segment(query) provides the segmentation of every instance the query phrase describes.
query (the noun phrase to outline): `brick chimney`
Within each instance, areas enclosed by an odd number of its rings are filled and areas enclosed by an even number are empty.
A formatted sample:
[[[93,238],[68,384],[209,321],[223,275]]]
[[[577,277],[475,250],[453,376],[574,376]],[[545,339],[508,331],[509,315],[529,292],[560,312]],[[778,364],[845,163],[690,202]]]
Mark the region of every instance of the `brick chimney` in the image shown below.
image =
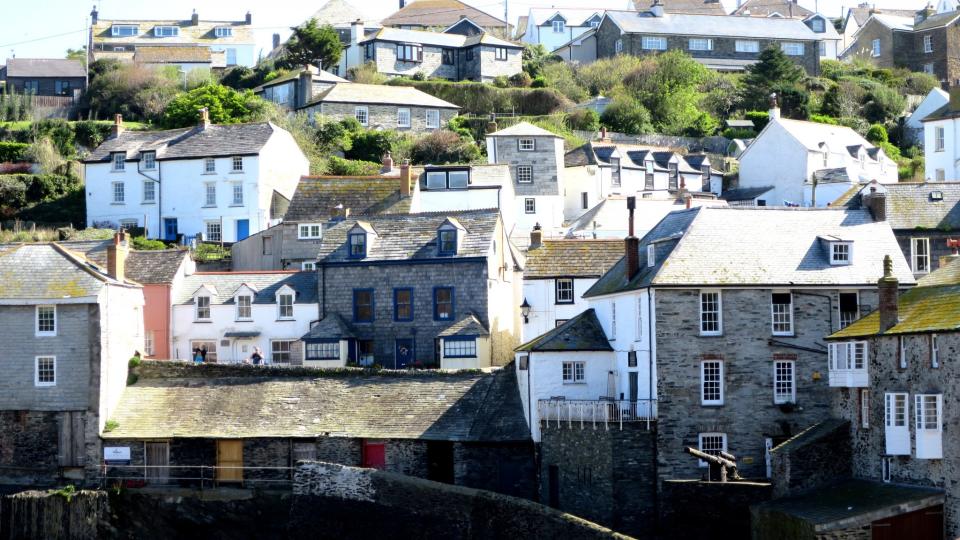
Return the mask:
[[[600,135],[600,141],[603,142],[610,142],[610,138],[609,138],[606,126],[601,126]]]
[[[408,159],[404,159],[400,167],[400,193],[401,197],[410,197],[411,193],[412,173],[410,164]]]
[[[390,152],[388,150],[382,157],[382,163],[381,174],[389,174],[393,169],[393,160]]]
[[[542,229],[539,223],[536,223],[532,230],[530,234],[530,239],[529,250],[539,249],[542,245]]]
[[[629,282],[639,271],[639,239],[634,236],[634,215],[636,199],[634,196],[627,197],[628,220],[628,235],[625,240],[625,248],[626,270],[625,279]]]
[[[873,217],[874,221],[880,222],[886,220],[886,197],[884,192],[879,192],[874,184],[869,187],[869,192],[861,195],[862,199],[862,205],[868,209]]]
[[[890,255],[886,255],[883,260],[884,276],[878,280],[879,304],[879,313],[880,320],[879,327],[880,333],[884,333],[897,324],[899,320],[898,313],[898,293],[899,283],[892,270],[893,262]]]
[[[114,120],[114,124],[112,128],[111,134],[112,138],[116,138],[120,136],[125,130],[123,123],[122,114],[115,114]]]
[[[122,230],[114,234],[113,241],[107,248],[107,271],[110,276],[119,281],[125,281],[125,262],[128,251],[128,236],[126,232]]]
[[[211,123],[210,124],[209,112],[208,108],[204,107],[199,110],[200,112],[200,120],[198,126],[201,129],[206,129],[210,127]]]
[[[364,21],[360,19],[356,19],[355,21],[351,22],[351,29],[350,40],[351,44],[356,44],[364,39],[365,35]]]
[[[197,12],[194,8],[191,15],[191,25],[196,26],[198,25],[199,21],[199,17]]]

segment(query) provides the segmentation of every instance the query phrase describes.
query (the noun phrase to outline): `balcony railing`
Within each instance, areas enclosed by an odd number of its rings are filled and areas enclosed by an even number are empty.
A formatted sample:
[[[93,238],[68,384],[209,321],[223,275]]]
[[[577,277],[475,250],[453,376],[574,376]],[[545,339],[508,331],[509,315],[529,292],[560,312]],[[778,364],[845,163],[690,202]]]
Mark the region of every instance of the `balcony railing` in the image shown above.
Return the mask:
[[[571,428],[577,426],[581,428],[588,427],[610,429],[611,425],[622,429],[623,423],[645,422],[647,430],[656,419],[656,400],[578,400],[551,399],[538,401],[537,412],[544,428],[553,427],[564,427]]]

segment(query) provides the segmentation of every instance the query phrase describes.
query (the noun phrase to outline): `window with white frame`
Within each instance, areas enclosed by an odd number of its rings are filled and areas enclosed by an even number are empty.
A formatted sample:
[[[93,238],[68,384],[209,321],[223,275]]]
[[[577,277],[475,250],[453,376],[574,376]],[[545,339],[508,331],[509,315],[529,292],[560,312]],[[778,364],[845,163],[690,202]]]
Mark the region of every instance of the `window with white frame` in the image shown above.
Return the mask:
[[[208,296],[198,296],[196,299],[195,320],[210,320],[211,316],[211,298]]]
[[[701,291],[700,296],[700,335],[720,335],[722,331],[721,302],[721,295],[720,291]]]
[[[143,180],[143,196],[142,203],[155,203],[155,185],[154,181],[150,180]]]
[[[928,273],[930,270],[930,247],[929,238],[911,238],[911,251],[912,271],[915,273]]]
[[[155,346],[154,335],[155,335],[153,330],[148,330],[144,332],[144,354],[147,356],[153,356],[155,353]]]
[[[220,27],[215,27],[215,35],[217,38],[232,37],[233,35],[232,28],[230,27],[218,26]]]
[[[772,330],[773,335],[793,335],[793,327],[792,293],[772,293],[771,298]]]
[[[667,40],[665,37],[647,36],[642,36],[642,48],[646,50],[667,50]]]
[[[859,297],[857,292],[844,293],[842,291],[839,295],[839,318],[840,330],[849,325],[859,318]]]
[[[499,61],[506,61],[508,58],[508,49],[505,47],[495,47],[495,59]]]
[[[406,108],[398,108],[397,113],[397,127],[402,128],[407,128],[411,127],[411,118],[410,109]]]
[[[929,339],[930,341],[930,359],[932,368],[940,368],[938,335],[934,333],[930,335]]]
[[[646,251],[647,253],[647,267],[651,267],[655,266],[656,262],[655,253],[656,255],[655,245],[651,243],[647,245]]]
[[[866,360],[867,342],[863,341],[855,341],[853,342],[830,343],[829,350],[830,370],[835,371],[860,370],[864,370],[866,366]]]
[[[935,170],[935,181],[940,182],[944,182],[945,180],[945,169],[939,168]]]
[[[112,184],[113,204],[121,204],[125,202],[125,182],[113,182]]]
[[[784,53],[789,56],[800,56],[804,55],[804,43],[800,42],[781,42],[781,48]]]
[[[870,426],[869,416],[870,410],[870,390],[864,388],[860,390],[860,427],[867,430]]]
[[[303,261],[301,264],[301,270],[308,271],[312,271],[316,270],[316,262],[312,261]]]
[[[727,451],[727,435],[724,433],[700,433],[698,436],[698,446],[700,451],[715,456]],[[708,467],[707,462],[700,460],[699,467]]]
[[[56,385],[56,356],[37,356],[35,359],[35,386],[39,387],[52,386]]]
[[[753,40],[735,40],[735,51],[741,53],[759,53],[759,41]]]
[[[923,45],[924,53],[933,53],[933,42],[932,35],[928,34],[923,36]]]
[[[830,242],[830,259],[831,265],[850,265],[852,258],[852,243],[846,242]]]
[[[243,156],[233,156],[231,159],[231,166],[232,164],[231,172],[243,172]]]
[[[291,347],[295,340],[271,340],[271,362],[277,364],[288,364],[291,360]]]
[[[363,126],[368,126],[368,107],[364,106],[355,107],[355,117],[358,122]]]
[[[533,183],[532,166],[526,165],[518,165],[517,168],[517,183]]]
[[[436,129],[440,127],[440,110],[431,109],[426,111],[426,129]]]
[[[535,139],[531,138],[519,138],[518,141],[518,151],[535,151]]]
[[[898,365],[900,369],[907,369],[907,353],[906,340],[904,336],[898,336]]]
[[[688,49],[692,51],[708,51],[713,50],[713,40],[706,38],[690,38],[688,44]]]
[[[340,358],[340,345],[339,341],[331,341],[327,342],[306,343],[306,360],[335,360]]]
[[[111,37],[128,37],[135,36],[139,34],[139,27],[136,25],[119,25],[115,24],[111,26]]]
[[[236,316],[237,320],[248,320],[252,319],[252,296],[246,295],[239,295],[236,299],[237,304],[236,311]]]
[[[206,182],[205,185],[205,197],[204,206],[209,207],[216,206],[216,182]]]
[[[619,54],[623,52],[623,40],[618,38],[615,42],[615,53]]]
[[[129,231],[137,227],[138,223],[137,219],[123,219],[119,220],[119,224],[121,229]]]
[[[454,338],[450,337],[443,340],[443,354],[445,358],[475,358],[477,354],[476,338]]]
[[[524,203],[524,209],[526,214],[536,214],[536,203],[535,198],[525,198]]]
[[[934,64],[932,63],[927,63],[923,65],[923,72],[927,74],[933,75],[934,73]]]
[[[935,126],[934,131],[935,139],[934,152],[943,152],[945,147],[945,128],[942,126]]]
[[[198,350],[202,353],[205,362],[213,363],[217,363],[218,356],[217,353],[217,342],[210,340],[190,340],[190,350],[193,351]]]
[[[179,27],[175,26],[158,26],[160,25],[154,27],[154,37],[174,37],[179,36]]]
[[[585,382],[585,362],[581,361],[564,361],[562,364],[562,380],[564,384],[579,384]]]
[[[298,239],[317,239],[321,238],[322,228],[322,224],[316,223],[302,223],[298,225]]]
[[[559,304],[568,303],[574,303],[574,282],[572,278],[558,278],[555,283],[555,302]]]
[[[141,162],[143,170],[154,170],[156,167],[156,155],[154,151],[141,152]]]
[[[211,242],[220,242],[222,238],[221,233],[222,233],[220,221],[206,221],[205,224],[205,240]]]
[[[611,184],[613,187],[617,187],[621,186],[621,163],[619,157],[610,157],[611,171]]]
[[[216,160],[213,158],[204,158],[204,174],[212,174],[216,172]]]
[[[35,334],[37,337],[52,336],[57,336],[57,325],[56,306],[52,305],[41,305],[36,307],[35,313],[36,317]]]
[[[561,33],[565,31],[565,21],[561,20],[553,20],[552,25],[553,32],[557,33]]]
[[[724,368],[724,364],[722,360],[705,360],[701,362],[701,404],[710,406],[723,405],[724,401],[724,388],[723,384]]]
[[[774,360],[774,367],[773,381],[774,385],[774,403],[778,404],[789,403],[794,403],[796,399],[796,395],[794,361],[790,360]]]
[[[909,427],[907,423],[908,413],[908,394],[899,392],[887,392],[885,396],[885,454],[890,455],[909,455],[911,450]]]
[[[287,293],[282,293],[277,296],[278,310],[278,319],[289,319],[293,318],[293,304],[294,298],[293,294]]]
[[[244,197],[243,184],[240,182],[236,182],[232,184],[232,206],[242,206],[244,203]]]
[[[921,459],[942,459],[943,455],[942,448],[942,394],[915,394],[915,408],[916,458]]]

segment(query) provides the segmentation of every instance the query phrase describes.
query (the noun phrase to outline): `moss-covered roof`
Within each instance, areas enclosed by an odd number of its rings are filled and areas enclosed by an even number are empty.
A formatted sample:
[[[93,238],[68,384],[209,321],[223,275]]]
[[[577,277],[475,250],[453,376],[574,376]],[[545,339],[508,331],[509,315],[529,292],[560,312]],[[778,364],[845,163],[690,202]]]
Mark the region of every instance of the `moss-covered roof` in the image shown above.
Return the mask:
[[[524,279],[542,279],[556,277],[600,277],[624,255],[623,241],[616,239],[564,239],[560,240],[544,240],[539,247],[528,250],[524,275]]]

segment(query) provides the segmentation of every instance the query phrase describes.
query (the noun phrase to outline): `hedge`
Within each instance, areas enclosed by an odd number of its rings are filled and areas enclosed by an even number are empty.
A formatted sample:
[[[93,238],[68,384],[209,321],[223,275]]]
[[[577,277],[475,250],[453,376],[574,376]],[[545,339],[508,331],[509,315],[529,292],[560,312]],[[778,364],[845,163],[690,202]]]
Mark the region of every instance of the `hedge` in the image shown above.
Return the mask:
[[[25,143],[13,142],[0,142],[0,162],[15,162],[26,161],[27,159],[26,155],[29,145]]]
[[[547,115],[573,107],[573,103],[559,92],[551,88],[499,88],[492,85],[474,82],[454,82],[433,80],[427,81],[419,81],[403,78],[396,78],[386,83],[392,85],[411,86],[436,97],[457,105],[461,107],[460,114],[479,115],[488,115],[495,112],[500,113],[510,112],[524,116],[534,116]]]
[[[69,222],[81,227],[85,221],[85,200],[83,186],[79,179],[70,176],[54,175],[12,174],[0,176],[0,218],[18,218],[31,221],[61,223]]]

